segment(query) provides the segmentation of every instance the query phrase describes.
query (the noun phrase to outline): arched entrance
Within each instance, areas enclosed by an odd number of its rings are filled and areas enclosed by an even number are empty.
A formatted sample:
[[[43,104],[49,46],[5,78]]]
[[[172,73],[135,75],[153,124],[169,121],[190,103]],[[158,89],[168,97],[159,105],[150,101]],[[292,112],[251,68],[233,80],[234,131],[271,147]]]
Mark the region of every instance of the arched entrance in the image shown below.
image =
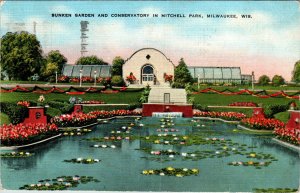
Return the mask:
[[[154,69],[152,65],[148,64],[147,64],[143,66],[141,70],[141,83],[144,84],[142,83],[147,84],[155,84],[155,80],[156,78],[154,73]]]

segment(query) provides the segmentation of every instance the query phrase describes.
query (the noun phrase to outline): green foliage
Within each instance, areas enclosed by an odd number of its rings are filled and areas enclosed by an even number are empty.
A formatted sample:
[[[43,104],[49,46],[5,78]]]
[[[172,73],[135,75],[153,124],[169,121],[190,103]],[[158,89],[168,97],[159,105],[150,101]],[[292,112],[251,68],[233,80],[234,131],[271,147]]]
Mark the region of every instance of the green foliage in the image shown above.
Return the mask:
[[[31,34],[27,32],[17,32],[13,33],[9,32],[2,36],[0,53],[1,57],[0,63],[1,65],[1,69],[7,73],[10,79],[17,80],[28,80],[33,74],[37,73],[39,74],[43,63],[42,50],[40,44],[35,35]]]
[[[266,116],[266,117],[271,118],[273,118],[275,114],[282,112],[284,112],[288,110],[291,102],[284,104],[272,104],[263,106],[264,108],[264,112]]]
[[[18,105],[14,103],[4,102],[0,102],[0,106],[1,112],[7,115],[11,121],[12,124],[17,124],[23,122],[26,117],[28,117],[28,108],[23,106],[18,106]]]
[[[275,75],[272,79],[272,82],[274,86],[277,86],[285,84],[285,81],[283,77],[279,75]]]
[[[268,85],[270,81],[270,79],[267,75],[263,75],[259,77],[258,84],[261,85]]]
[[[50,107],[45,109],[47,110],[45,112],[47,116],[52,117],[57,116],[62,114],[62,113],[59,109]]]
[[[115,76],[112,76],[111,82],[112,86],[124,86],[124,84],[125,84],[123,79],[122,76],[118,75],[113,75]]]
[[[204,105],[200,104],[193,104],[193,109],[196,109],[202,111],[208,111],[208,107]]]
[[[50,107],[57,109],[63,114],[69,113],[73,111],[73,104],[70,104],[66,102],[50,101],[48,103]]]
[[[57,70],[58,72],[58,64],[56,63],[47,63],[42,73],[43,76],[45,76],[43,77],[47,79],[56,74],[55,73]]]
[[[112,62],[112,76],[118,75],[122,76],[122,67],[125,62],[124,59],[119,56],[118,56],[114,58]]]
[[[300,60],[296,62],[294,66],[294,68],[292,74],[292,81],[298,83],[300,83]]]
[[[67,58],[65,58],[65,56],[60,53],[59,50],[53,50],[49,52],[45,58],[48,65],[50,63],[55,63],[57,67],[57,70],[59,74],[62,71],[63,67],[67,62]]]
[[[178,88],[184,88],[186,83],[192,83],[193,79],[188,69],[186,64],[185,63],[183,58],[181,58],[178,66],[176,66],[174,73],[174,80],[173,87]]]
[[[10,120],[8,116],[9,115],[3,114],[5,113],[0,113],[0,125],[7,124],[11,123],[10,122]]]
[[[96,56],[84,56],[86,57],[81,57],[77,60],[75,64],[78,65],[108,65],[108,63],[104,62],[103,59],[101,59]]]
[[[150,91],[151,90],[149,84],[144,90],[142,93],[141,98],[140,96],[139,102],[144,103],[146,103],[148,100],[149,95]]]
[[[137,108],[142,108],[142,104],[140,103],[133,103],[131,105],[130,103],[127,107],[127,108],[124,109],[128,110],[133,110]]]

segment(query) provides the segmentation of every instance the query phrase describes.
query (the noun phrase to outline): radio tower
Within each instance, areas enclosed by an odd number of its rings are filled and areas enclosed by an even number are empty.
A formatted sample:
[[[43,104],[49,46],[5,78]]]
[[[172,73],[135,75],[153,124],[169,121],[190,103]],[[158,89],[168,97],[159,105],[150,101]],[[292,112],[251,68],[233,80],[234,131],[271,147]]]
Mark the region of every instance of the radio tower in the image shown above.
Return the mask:
[[[87,44],[88,46],[87,39],[88,37],[86,33],[88,30],[89,32],[87,24],[88,26],[89,22],[87,21],[82,21],[80,22],[81,26],[81,56],[83,56],[88,52],[87,49]]]
[[[34,21],[33,24],[33,32],[36,36],[36,28],[37,22]]]

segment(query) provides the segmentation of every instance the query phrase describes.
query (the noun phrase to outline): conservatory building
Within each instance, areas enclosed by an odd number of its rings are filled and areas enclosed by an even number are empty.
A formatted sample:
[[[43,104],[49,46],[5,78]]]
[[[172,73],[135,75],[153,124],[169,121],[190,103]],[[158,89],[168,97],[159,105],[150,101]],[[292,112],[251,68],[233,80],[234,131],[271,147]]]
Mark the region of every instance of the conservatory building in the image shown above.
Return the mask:
[[[165,77],[174,78],[174,72],[175,66],[169,58],[167,58],[165,54],[158,50],[154,48],[143,48],[133,53],[129,58],[125,60],[123,67],[123,72],[122,76],[127,85],[138,86],[150,85],[153,86],[155,85],[164,87],[171,85]],[[242,75],[240,67],[217,67],[203,66],[199,65],[197,66],[188,66],[189,71],[196,82],[205,83],[225,83],[246,84],[251,82],[251,75]],[[79,77],[81,73],[82,77],[111,77],[112,65],[65,65],[62,74],[66,76],[73,77]]]

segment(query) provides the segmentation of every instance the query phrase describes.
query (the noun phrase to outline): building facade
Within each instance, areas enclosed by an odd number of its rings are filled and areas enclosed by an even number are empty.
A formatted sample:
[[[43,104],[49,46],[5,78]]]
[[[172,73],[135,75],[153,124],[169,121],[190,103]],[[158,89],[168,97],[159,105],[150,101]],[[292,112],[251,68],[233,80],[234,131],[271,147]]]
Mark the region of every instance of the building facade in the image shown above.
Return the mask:
[[[125,62],[123,66],[123,77],[125,81],[129,75],[133,75],[136,80],[131,84],[150,85],[161,85],[159,86],[169,85],[169,82],[165,81],[165,75],[172,75],[174,78],[174,71],[175,67],[171,60],[166,57],[162,52],[156,49],[152,48],[144,48],[137,51],[130,56]]]

